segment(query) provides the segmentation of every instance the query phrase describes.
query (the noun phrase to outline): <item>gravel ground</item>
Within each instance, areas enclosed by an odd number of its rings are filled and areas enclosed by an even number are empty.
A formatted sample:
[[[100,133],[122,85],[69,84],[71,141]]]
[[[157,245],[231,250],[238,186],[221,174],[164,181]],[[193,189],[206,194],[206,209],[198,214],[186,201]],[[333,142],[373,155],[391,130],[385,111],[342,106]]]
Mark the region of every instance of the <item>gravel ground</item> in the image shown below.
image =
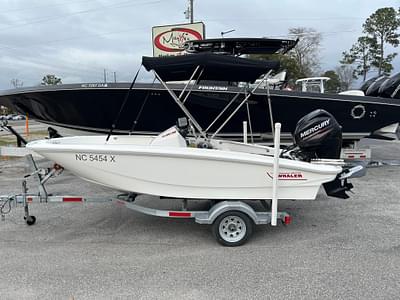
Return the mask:
[[[369,169],[367,176],[353,181],[355,193],[347,200],[328,198],[321,192],[315,201],[280,201],[280,210],[287,210],[294,218],[290,226],[258,226],[247,245],[235,248],[225,248],[216,243],[208,226],[196,224],[191,220],[171,220],[142,215],[111,203],[57,204],[31,204],[31,213],[37,217],[37,223],[30,227],[24,225],[22,207],[13,210],[0,224],[0,299],[157,299],[161,298],[182,299],[358,299],[399,299],[400,286],[400,166],[385,165]],[[119,192],[81,181],[67,172],[48,183],[49,193],[101,196],[111,196]],[[19,193],[21,178],[24,173],[24,160],[0,161],[0,194]],[[368,142],[376,159],[392,163],[400,160],[400,143]],[[156,200],[144,197],[140,202],[158,207],[170,204],[165,200]],[[195,202],[192,206],[203,207],[205,202]]]

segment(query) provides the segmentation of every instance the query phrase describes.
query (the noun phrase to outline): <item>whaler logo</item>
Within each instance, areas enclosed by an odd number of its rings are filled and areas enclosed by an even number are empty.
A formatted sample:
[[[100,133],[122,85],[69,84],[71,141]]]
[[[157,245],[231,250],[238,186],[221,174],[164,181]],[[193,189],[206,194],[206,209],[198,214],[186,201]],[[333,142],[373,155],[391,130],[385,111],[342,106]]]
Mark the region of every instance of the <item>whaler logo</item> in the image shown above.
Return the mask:
[[[184,28],[173,28],[173,29],[163,32],[159,34],[155,37],[154,42],[155,46],[159,49],[166,52],[179,52],[184,50],[184,43],[190,40],[203,40],[202,35],[198,32],[192,29]]]
[[[278,180],[305,180],[307,179],[303,177],[305,176],[300,172],[280,172],[278,176]],[[271,172],[272,173],[267,172],[267,174],[272,180],[273,178],[273,173]]]
[[[301,133],[300,134],[300,138],[302,138],[306,137],[315,132],[329,125],[330,123],[330,119],[328,119],[316,125],[315,126],[308,129]]]

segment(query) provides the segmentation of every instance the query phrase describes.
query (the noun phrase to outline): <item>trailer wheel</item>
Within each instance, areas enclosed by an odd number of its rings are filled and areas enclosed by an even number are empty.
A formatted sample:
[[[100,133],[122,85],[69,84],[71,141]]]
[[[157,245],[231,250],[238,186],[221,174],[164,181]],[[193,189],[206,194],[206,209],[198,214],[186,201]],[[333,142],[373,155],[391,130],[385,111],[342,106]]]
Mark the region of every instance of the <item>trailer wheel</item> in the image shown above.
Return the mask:
[[[252,233],[253,222],[247,215],[241,212],[237,211],[229,211],[224,213],[217,217],[213,224],[212,230],[215,237],[219,243],[225,246],[231,246],[229,247],[239,246],[245,243]]]
[[[34,216],[29,216],[28,219],[25,215],[24,218],[26,222],[26,224],[30,226],[35,224],[36,220],[36,217]]]

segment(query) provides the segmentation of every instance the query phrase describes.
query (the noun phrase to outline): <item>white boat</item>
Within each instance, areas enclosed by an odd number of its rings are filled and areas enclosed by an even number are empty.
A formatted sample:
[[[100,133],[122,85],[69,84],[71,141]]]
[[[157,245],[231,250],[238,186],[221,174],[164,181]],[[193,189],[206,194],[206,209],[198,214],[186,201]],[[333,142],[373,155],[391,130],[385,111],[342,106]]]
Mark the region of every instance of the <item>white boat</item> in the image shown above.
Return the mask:
[[[257,146],[253,148],[259,152],[263,149],[265,154],[252,153],[252,145],[213,140],[212,144],[221,148],[205,149],[188,146],[176,127],[173,127],[156,137],[130,136],[112,136],[107,143],[105,136],[70,137],[36,141],[28,144],[28,148],[49,159],[54,161],[86,180],[117,189],[142,194],[181,198],[208,199],[272,199],[273,160],[271,148]],[[279,162],[279,187],[278,198],[285,199],[310,200],[315,198],[321,184],[334,180],[338,173],[342,172],[342,166],[321,165],[281,158]],[[243,151],[234,150],[241,147]],[[227,150],[230,145],[231,150]]]
[[[221,60],[211,56],[203,55],[198,57],[194,56],[179,58],[147,58],[142,61],[147,70],[152,70],[157,78],[189,119],[189,123],[174,126],[155,137],[149,136],[114,136],[111,129],[108,136],[87,136],[60,138],[30,142],[26,147],[55,162],[86,180],[118,189],[136,193],[180,198],[197,199],[271,199],[274,174],[274,148],[257,145],[218,140],[213,137],[217,134],[269,75],[270,64],[249,62],[245,59],[231,61],[229,57],[224,58],[225,67],[229,69],[228,74],[221,71]],[[340,153],[341,135],[338,131],[339,126],[331,115],[325,112],[317,112],[301,122],[300,131],[297,144],[301,146],[281,154],[279,161],[280,170],[278,176],[279,186],[278,199],[292,199],[307,200],[314,199],[322,183],[334,182],[326,189],[329,195],[347,198],[345,192],[352,187],[339,174],[344,171],[341,165],[309,163],[312,157],[335,158]],[[190,91],[189,82],[198,78],[216,80],[227,75],[229,80],[242,79],[254,81],[265,72],[264,77],[244,99],[232,100],[227,106],[238,106],[210,138],[184,105]],[[179,96],[170,89],[163,79],[188,80],[188,83]],[[330,149],[321,151],[314,146],[322,144]],[[208,127],[212,127],[225,110]],[[181,59],[183,64],[177,64]]]

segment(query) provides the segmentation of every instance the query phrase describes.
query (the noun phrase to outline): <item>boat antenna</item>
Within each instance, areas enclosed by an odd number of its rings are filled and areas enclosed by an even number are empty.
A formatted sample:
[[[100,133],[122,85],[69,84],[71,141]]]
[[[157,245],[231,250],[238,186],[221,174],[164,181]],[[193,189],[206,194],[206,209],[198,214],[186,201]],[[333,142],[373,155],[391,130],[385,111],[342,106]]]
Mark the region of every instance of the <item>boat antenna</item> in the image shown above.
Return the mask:
[[[141,64],[130,86],[128,91],[125,96],[124,100],[116,117],[116,118],[111,127],[107,137],[106,140],[107,143],[109,139],[119,120],[121,114],[128,99],[130,95],[130,93],[135,83],[139,73],[142,66],[142,64]]]

